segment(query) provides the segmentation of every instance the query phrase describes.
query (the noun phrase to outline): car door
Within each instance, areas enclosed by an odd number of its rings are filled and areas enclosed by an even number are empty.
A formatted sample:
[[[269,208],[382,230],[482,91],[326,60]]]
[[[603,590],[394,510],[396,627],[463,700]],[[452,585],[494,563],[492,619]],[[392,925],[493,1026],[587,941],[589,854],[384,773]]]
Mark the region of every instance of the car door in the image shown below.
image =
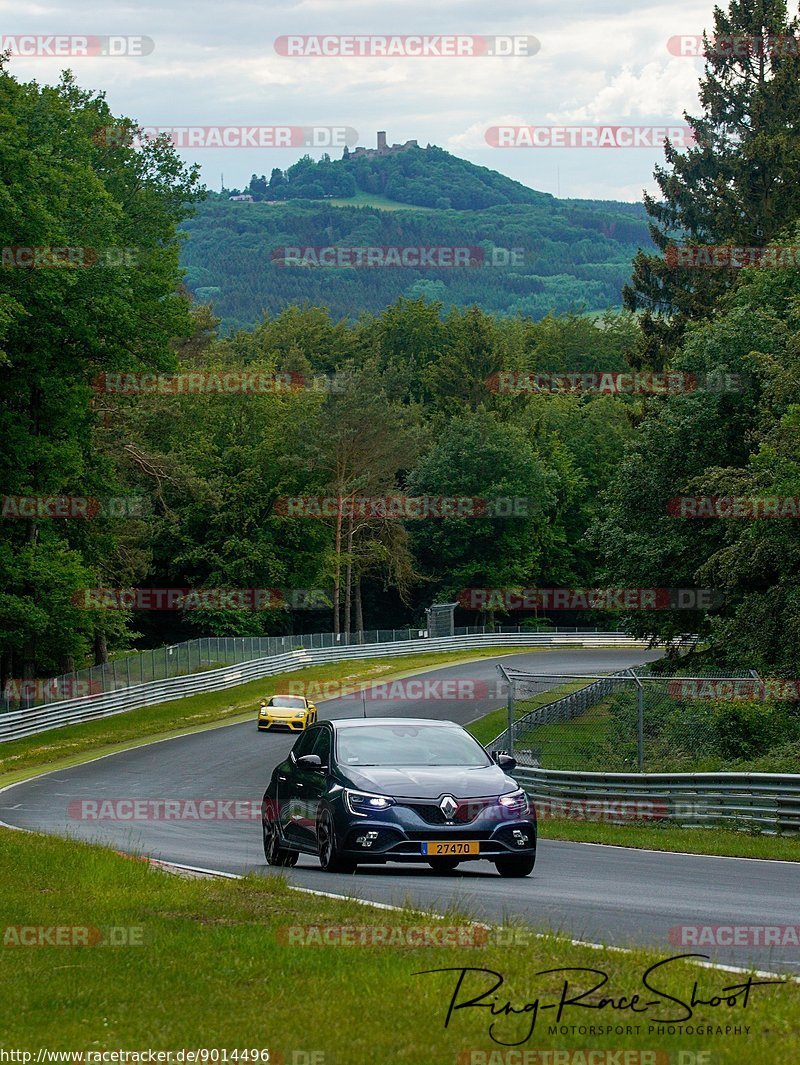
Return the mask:
[[[279,811],[282,833],[285,840],[300,843],[314,843],[314,833],[307,827],[308,815],[306,800],[306,787],[310,774],[297,766],[297,759],[311,753],[318,738],[319,727],[312,727],[301,734],[291,751],[284,771],[278,773],[278,789]]]
[[[306,771],[304,778],[305,799],[310,831],[310,842],[316,846],[316,824],[320,801],[328,786],[329,771],[331,763],[332,736],[330,728],[323,725],[314,730],[319,733],[311,753],[319,757],[323,768],[322,771]]]

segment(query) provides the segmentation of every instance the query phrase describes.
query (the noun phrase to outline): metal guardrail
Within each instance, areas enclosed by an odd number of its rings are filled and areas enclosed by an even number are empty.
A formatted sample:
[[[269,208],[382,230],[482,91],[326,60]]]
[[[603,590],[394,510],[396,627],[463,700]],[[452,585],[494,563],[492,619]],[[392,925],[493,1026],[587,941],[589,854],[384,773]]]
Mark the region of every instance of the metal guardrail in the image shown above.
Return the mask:
[[[526,647],[599,647],[603,646],[646,647],[649,643],[622,633],[585,632],[581,633],[494,633],[364,644],[311,649],[301,649],[203,672],[127,687],[123,689],[37,707],[0,714],[0,742],[6,742],[55,728],[107,716],[204,692],[219,691],[250,681],[300,669],[316,664],[353,659],[396,656],[410,653],[477,649],[502,645]]]
[[[518,766],[513,775],[535,803],[542,820],[560,816],[617,823],[669,821],[690,826],[721,824],[730,827],[751,827],[782,833],[800,832],[800,774],[720,773],[633,774],[572,772]]]
[[[0,713],[65,702],[90,695],[105,694],[152,682],[165,680],[283,654],[298,649],[316,649],[366,644],[379,644],[413,640],[432,635],[426,628],[367,630],[348,634],[328,632],[256,637],[201,637],[174,644],[126,654],[103,664],[83,668],[56,677],[24,679],[8,678],[0,696]],[[533,631],[548,635],[597,631],[575,627],[532,630],[517,626],[504,626],[497,629],[497,633],[529,633]],[[441,637],[489,634],[486,625],[455,628],[452,632],[433,633]]]

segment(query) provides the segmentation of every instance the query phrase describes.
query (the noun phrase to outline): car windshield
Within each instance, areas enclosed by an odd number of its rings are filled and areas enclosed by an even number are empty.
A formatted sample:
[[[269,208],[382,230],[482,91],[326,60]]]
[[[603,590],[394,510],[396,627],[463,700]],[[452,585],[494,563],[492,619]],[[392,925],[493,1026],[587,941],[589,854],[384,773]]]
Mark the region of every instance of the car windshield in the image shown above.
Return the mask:
[[[459,727],[407,725],[406,724],[347,727],[337,731],[337,756],[340,764],[358,766],[400,766],[404,767],[455,766],[473,768],[489,766],[491,762],[483,748],[467,733]]]
[[[293,709],[305,709],[305,701],[303,697],[279,696],[274,696],[269,701],[269,706],[280,708]]]

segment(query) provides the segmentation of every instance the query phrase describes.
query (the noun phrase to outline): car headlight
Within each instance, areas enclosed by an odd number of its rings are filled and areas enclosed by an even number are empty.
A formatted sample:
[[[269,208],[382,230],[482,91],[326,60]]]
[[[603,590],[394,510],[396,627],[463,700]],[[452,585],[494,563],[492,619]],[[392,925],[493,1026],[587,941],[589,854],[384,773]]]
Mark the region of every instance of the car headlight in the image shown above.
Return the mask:
[[[519,814],[528,812],[528,799],[526,794],[521,788],[516,791],[512,792],[503,795],[498,798],[498,803],[505,813],[510,814]]]
[[[306,713],[306,711],[299,711],[294,714],[295,719],[296,718],[301,718],[305,717]]]
[[[262,708],[260,711],[260,717],[264,717],[268,716],[268,712],[269,713],[267,708]]]
[[[345,789],[345,802],[350,812],[358,816],[367,816],[371,813],[383,811],[394,805],[394,799],[384,796]]]

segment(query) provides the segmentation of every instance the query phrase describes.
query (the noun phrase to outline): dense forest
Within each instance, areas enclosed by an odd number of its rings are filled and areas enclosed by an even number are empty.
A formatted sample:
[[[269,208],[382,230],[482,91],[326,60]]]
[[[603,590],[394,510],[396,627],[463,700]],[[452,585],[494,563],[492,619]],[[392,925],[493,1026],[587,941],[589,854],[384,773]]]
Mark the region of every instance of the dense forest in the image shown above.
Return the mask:
[[[98,143],[91,132],[114,121],[104,99],[66,79],[54,89],[0,75],[2,112],[11,116],[0,139],[2,245],[127,250],[58,269],[22,268],[15,258],[0,271],[0,479],[5,504],[0,529],[0,659],[3,676],[48,675],[139,642],[160,642],[191,634],[251,634],[368,628],[421,620],[424,606],[474,588],[638,587],[715,589],[721,594],[708,609],[584,613],[581,617],[664,638],[699,632],[719,666],[795,675],[800,667],[800,543],[796,520],[687,520],[674,510],[676,496],[800,497],[800,274],[795,268],[684,271],[664,254],[674,240],[695,244],[800,244],[800,193],[796,179],[800,145],[791,124],[800,93],[796,56],[709,58],[694,148],[668,154],[657,175],[663,195],[646,202],[652,240],[642,240],[639,214],[620,206],[533,201],[425,214],[299,204],[204,203],[196,173],[165,143]],[[274,245],[320,242],[452,242],[526,247],[541,258],[517,275],[489,269],[446,278],[414,278],[400,270],[308,271],[268,265]],[[264,609],[162,611],[87,609],[86,588],[324,589],[330,605],[311,612],[272,602]],[[572,388],[508,393],[492,385],[500,371],[578,373],[631,370],[688,373],[702,383],[730,376],[738,386],[622,396]],[[314,518],[294,513],[286,500],[321,496],[339,500],[434,497],[524,501],[521,506],[422,520],[347,507]],[[226,394],[206,388],[109,389],[113,374],[242,374],[291,385]],[[6,501],[33,497],[129,499],[138,503],[69,520],[7,508]],[[634,245],[640,245],[625,298],[629,310],[590,317],[569,311],[604,306]],[[759,31],[736,6],[740,26],[718,11],[718,32]],[[783,4],[773,4],[768,29],[788,33]],[[182,228],[189,231],[186,286],[179,261]],[[519,620],[494,608],[493,621]],[[464,609],[461,622],[488,616]]]
[[[265,310],[272,315],[294,303],[326,306],[334,317],[355,319],[362,310],[377,313],[400,297],[434,299],[449,308],[476,305],[491,313],[541,318],[550,313],[600,312],[621,305],[621,293],[637,249],[652,246],[641,205],[558,200],[532,192],[538,202],[491,207],[477,211],[389,211],[369,206],[334,206],[328,202],[276,204],[231,202],[217,198],[201,204],[182,228],[189,235],[182,252],[187,286],[197,301],[210,302],[225,334],[257,324]],[[354,248],[457,247],[475,249],[470,267],[369,267],[294,265],[283,258],[285,248],[328,247]]]
[[[256,200],[278,201],[295,199],[352,198],[360,191],[369,194],[376,194],[401,204],[442,209],[477,210],[508,204],[552,204],[554,199],[488,168],[478,166],[455,156],[436,146],[428,145],[426,149],[411,146],[394,154],[350,154],[346,148],[343,159],[333,160],[325,153],[319,161],[305,155],[285,171],[275,168],[269,178],[253,175],[246,190]]]

